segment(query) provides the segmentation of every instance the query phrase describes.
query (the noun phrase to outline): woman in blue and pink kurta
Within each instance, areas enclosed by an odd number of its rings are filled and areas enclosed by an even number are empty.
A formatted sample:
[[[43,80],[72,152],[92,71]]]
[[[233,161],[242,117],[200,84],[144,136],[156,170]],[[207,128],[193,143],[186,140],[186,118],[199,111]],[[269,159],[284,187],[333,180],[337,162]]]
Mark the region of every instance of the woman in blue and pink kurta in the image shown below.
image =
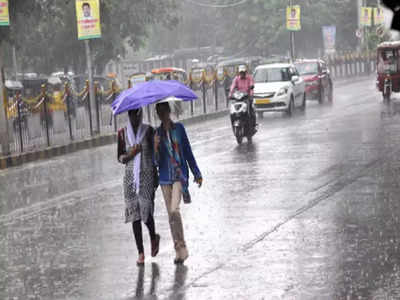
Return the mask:
[[[188,257],[188,253],[185,241],[181,216],[179,207],[182,196],[185,203],[190,203],[191,200],[188,188],[189,184],[189,166],[193,174],[195,181],[200,187],[202,184],[202,176],[195,159],[184,127],[181,123],[174,123],[170,118],[171,110],[168,103],[161,103],[156,106],[158,116],[162,123],[156,131],[154,142],[155,159],[159,169],[159,181],[161,186],[169,217],[170,226],[176,252],[175,263],[183,263]]]

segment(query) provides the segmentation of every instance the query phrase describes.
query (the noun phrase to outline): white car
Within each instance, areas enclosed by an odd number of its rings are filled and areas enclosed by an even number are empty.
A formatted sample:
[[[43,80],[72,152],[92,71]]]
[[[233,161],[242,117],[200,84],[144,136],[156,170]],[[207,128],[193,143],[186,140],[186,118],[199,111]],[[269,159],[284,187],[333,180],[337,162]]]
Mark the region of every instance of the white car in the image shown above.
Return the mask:
[[[264,112],[286,112],[290,117],[293,113],[295,108],[299,107],[304,110],[306,105],[305,83],[299,75],[297,70],[294,65],[286,63],[287,64],[271,64],[258,66],[254,73],[254,107],[259,117],[262,117]]]

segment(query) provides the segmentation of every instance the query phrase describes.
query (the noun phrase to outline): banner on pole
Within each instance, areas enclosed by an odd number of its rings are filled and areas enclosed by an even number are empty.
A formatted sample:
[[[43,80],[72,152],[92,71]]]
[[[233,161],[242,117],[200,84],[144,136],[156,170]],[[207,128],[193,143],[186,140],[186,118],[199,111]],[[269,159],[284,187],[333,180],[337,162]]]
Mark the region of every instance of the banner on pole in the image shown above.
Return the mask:
[[[370,7],[361,7],[360,22],[361,25],[364,26],[372,26],[372,8]]]
[[[100,38],[101,34],[100,11],[99,0],[76,0],[76,11],[78,31],[78,39],[80,40]]]
[[[336,26],[323,26],[322,29],[323,38],[325,53],[333,53],[335,52],[336,38]]]
[[[383,9],[379,7],[378,8],[374,8],[374,24],[376,25],[380,25],[384,23],[384,16]]]
[[[0,26],[9,26],[9,15],[8,0],[0,0]]]
[[[288,6],[286,12],[287,26],[287,30],[292,31],[300,31],[301,29],[301,9],[299,5],[295,5],[297,6]]]

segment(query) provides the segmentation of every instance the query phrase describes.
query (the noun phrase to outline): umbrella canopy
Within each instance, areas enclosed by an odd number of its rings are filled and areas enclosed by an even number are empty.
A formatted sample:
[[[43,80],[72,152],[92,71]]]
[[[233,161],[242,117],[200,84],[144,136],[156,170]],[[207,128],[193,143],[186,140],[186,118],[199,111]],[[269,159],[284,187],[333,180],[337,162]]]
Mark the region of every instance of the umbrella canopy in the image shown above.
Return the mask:
[[[133,109],[137,109],[160,101],[172,97],[177,98],[183,101],[191,101],[197,99],[197,95],[190,89],[180,82],[172,80],[166,81],[153,80],[148,82],[136,84],[133,88],[123,91],[111,105],[114,116]]]

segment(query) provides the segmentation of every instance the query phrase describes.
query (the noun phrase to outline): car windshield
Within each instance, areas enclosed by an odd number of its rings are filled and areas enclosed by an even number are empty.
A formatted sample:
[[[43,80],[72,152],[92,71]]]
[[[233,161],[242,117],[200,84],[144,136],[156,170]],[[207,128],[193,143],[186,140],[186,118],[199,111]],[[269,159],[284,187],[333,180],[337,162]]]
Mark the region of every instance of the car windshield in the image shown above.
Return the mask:
[[[264,68],[256,70],[254,77],[255,82],[258,83],[275,82],[286,81],[290,81],[289,70],[288,68]]]
[[[300,75],[305,75],[318,74],[318,64],[313,62],[308,62],[310,63],[300,63],[296,64],[296,67]]]

